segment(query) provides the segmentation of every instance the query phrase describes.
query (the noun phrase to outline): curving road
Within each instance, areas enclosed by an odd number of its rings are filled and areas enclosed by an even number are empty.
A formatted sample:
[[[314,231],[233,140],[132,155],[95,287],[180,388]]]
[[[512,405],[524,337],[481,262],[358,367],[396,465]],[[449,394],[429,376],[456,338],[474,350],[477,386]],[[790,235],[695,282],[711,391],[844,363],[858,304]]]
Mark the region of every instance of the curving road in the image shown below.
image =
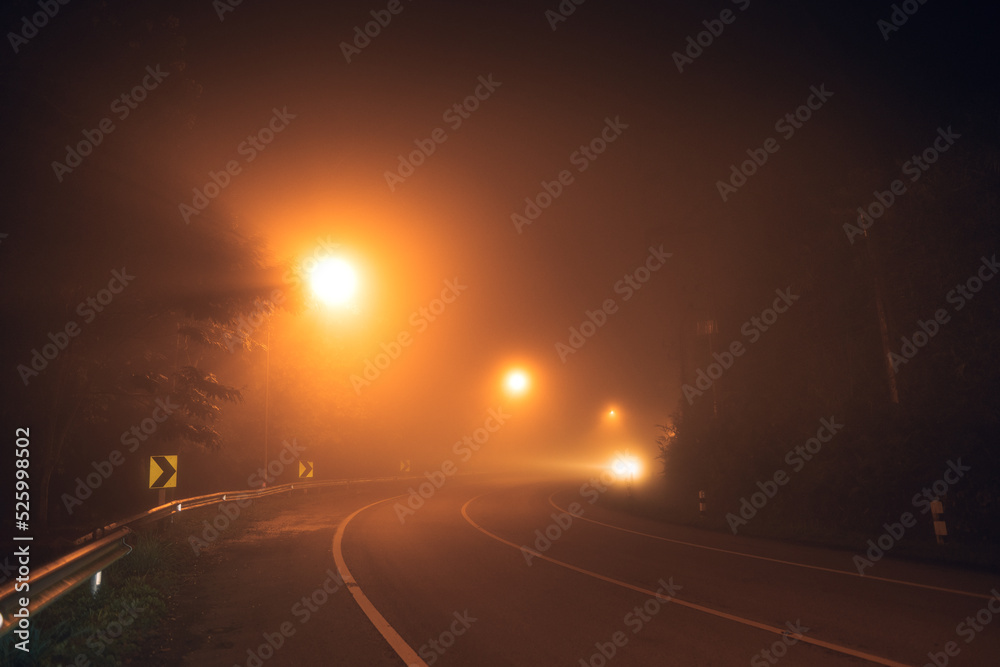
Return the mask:
[[[733,536],[651,522],[601,508],[594,486],[566,481],[453,479],[414,511],[404,511],[406,482],[350,495],[319,495],[304,499],[239,542],[221,546],[205,569],[227,574],[204,591],[183,658],[187,665],[496,665],[845,665],[995,665],[1000,661],[1000,618],[992,624],[1000,599],[990,602],[1000,577],[883,559],[861,577],[854,570],[851,553]]]

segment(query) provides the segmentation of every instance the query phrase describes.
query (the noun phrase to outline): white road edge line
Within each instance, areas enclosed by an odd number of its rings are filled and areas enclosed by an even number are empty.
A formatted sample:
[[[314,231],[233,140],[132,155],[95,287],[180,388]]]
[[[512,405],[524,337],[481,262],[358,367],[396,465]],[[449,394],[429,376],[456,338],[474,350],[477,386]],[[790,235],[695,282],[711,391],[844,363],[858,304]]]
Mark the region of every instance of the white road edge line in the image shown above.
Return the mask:
[[[332,550],[338,572],[361,609],[379,632],[401,659],[410,667],[427,667],[427,663],[415,652],[381,614],[361,589],[348,568],[342,552],[343,536],[348,523],[356,516],[365,510],[374,506],[406,495],[402,494],[374,502],[355,511],[344,519],[339,525],[333,539]]]
[[[461,513],[467,522],[482,533],[519,551],[526,551],[541,559],[582,574],[691,609],[783,636],[788,633],[785,629],[758,622],[673,597],[666,597],[656,592],[615,579],[544,555],[526,547],[515,544],[487,530],[472,520],[467,511],[470,504],[487,494],[481,494],[469,500],[462,506]],[[804,635],[797,637],[799,642],[807,643],[843,654],[849,655],[890,667],[910,667],[905,664]]]
[[[869,575],[863,575],[853,572],[766,557],[673,539],[637,531],[606,523],[582,516],[572,515],[575,519],[579,519],[620,531],[682,545],[781,564],[793,566],[856,577],[865,580],[873,580],[932,590],[976,598],[990,600],[992,596],[908,581]],[[548,497],[550,505],[563,512],[569,513],[554,502],[553,497],[561,491],[557,491]]]

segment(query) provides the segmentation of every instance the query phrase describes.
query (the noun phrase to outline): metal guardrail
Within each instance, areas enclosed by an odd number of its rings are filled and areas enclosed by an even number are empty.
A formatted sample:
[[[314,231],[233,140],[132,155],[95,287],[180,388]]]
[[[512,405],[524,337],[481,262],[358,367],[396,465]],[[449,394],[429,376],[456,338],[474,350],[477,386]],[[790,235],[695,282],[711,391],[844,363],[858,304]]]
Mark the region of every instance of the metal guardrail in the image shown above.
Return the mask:
[[[42,566],[32,572],[28,581],[30,589],[26,592],[16,590],[18,582],[13,581],[0,589],[0,637],[17,627],[19,616],[31,616],[93,577],[114,562],[131,552],[132,548],[125,542],[125,538],[140,526],[158,521],[177,513],[235,500],[259,498],[289,492],[294,490],[408,479],[415,478],[408,476],[292,483],[258,489],[216,493],[173,501],[100,528],[75,540],[74,544],[84,546]],[[22,607],[19,601],[25,597],[29,598],[27,607]]]

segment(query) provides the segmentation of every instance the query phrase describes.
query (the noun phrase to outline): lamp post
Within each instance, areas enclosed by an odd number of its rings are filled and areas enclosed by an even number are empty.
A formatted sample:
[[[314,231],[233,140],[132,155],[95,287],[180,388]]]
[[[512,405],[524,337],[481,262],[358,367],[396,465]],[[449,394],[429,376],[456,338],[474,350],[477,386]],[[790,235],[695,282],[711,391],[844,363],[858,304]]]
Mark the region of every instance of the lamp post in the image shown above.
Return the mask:
[[[326,306],[335,307],[349,305],[357,291],[358,283],[357,273],[349,262],[341,258],[328,256],[317,261],[309,270],[308,277],[309,286],[315,298]],[[263,486],[267,487],[267,477],[269,441],[269,378],[271,335],[272,323],[269,316],[267,326],[265,360],[264,432],[264,473]]]
[[[262,488],[266,488],[267,484],[268,450],[268,414],[269,392],[269,370],[271,321],[269,317],[268,322],[265,355],[265,385],[264,408],[264,467],[263,484]]]

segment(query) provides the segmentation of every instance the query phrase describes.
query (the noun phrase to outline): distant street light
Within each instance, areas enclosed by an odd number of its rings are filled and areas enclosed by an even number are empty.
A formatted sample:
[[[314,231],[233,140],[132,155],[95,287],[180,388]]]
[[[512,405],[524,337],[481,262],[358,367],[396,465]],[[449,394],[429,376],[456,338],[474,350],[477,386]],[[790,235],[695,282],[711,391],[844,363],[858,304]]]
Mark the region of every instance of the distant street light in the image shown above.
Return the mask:
[[[526,372],[516,369],[509,372],[506,377],[505,384],[508,393],[515,395],[519,395],[526,392],[530,385],[530,379]]]

